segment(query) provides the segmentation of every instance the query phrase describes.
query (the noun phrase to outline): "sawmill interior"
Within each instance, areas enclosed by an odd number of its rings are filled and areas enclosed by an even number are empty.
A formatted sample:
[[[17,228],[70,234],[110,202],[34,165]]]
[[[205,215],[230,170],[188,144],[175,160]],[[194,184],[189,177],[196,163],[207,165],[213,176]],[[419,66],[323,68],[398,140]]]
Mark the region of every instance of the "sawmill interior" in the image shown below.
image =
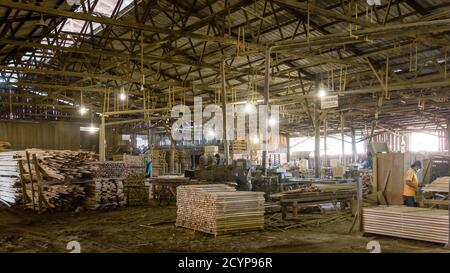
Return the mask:
[[[122,0],[1,0],[0,5],[0,252],[335,252],[449,252],[450,98],[450,1],[433,0]]]

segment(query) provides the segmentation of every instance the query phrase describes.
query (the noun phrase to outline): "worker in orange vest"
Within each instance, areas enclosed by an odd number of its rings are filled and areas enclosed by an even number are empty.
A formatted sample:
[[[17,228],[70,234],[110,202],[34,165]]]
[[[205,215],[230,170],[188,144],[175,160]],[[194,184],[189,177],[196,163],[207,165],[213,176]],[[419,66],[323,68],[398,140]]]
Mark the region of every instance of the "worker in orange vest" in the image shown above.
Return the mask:
[[[404,191],[403,195],[404,205],[409,207],[413,207],[415,206],[416,198],[416,191],[419,185],[418,182],[417,176],[417,172],[421,169],[422,165],[420,161],[415,161],[411,166],[411,168],[406,172],[404,186]]]

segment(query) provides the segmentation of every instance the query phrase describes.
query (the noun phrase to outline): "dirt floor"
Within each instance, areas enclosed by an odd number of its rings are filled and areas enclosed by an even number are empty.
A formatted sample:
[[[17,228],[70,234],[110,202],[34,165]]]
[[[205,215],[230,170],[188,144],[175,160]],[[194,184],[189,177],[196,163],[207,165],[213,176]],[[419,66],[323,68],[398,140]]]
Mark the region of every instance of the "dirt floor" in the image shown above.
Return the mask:
[[[118,210],[71,213],[59,213],[40,215],[18,209],[0,208],[0,252],[71,252],[67,248],[68,241],[79,241],[81,248],[81,252],[371,252],[366,249],[368,242],[375,240],[379,242],[381,247],[381,252],[449,252],[439,244],[420,242],[380,236],[363,236],[359,232],[347,233],[353,220],[349,214],[333,211],[324,216],[317,213],[302,214],[294,223],[301,227],[269,227],[265,230],[215,237],[174,226],[176,211],[175,206],[159,207],[155,205],[149,207],[123,208]],[[277,221],[279,214],[270,215],[270,222]]]

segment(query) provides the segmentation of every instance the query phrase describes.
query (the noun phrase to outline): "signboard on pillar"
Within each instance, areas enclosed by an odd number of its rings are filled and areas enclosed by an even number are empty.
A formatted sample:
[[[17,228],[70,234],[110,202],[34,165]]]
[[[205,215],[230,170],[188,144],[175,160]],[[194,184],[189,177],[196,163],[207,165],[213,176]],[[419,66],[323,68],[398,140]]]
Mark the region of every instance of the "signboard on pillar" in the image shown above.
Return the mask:
[[[339,106],[338,101],[338,95],[332,95],[330,96],[325,96],[321,98],[321,109],[324,109],[335,108]]]

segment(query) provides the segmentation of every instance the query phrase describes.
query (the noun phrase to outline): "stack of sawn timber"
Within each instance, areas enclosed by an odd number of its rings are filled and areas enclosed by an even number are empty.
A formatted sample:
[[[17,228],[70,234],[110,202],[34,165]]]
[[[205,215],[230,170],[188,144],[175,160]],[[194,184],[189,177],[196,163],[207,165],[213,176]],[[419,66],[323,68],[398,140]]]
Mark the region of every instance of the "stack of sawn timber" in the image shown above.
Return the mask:
[[[17,162],[17,159],[15,159],[16,153],[14,152],[2,152],[0,155],[0,202],[9,206],[13,205],[21,199],[22,192],[22,188],[20,180],[20,175]]]
[[[42,196],[45,200],[46,204],[50,209],[61,210],[74,210],[81,206],[85,197],[85,190],[82,186],[74,184],[45,184],[42,188]],[[32,196],[32,191],[28,187],[27,192],[28,196]],[[35,191],[35,200],[38,200],[37,191]]]
[[[17,152],[18,157],[25,162],[27,161],[26,152],[30,153],[30,159],[33,154],[36,155],[44,180],[54,180],[65,181],[89,179],[92,178],[93,171],[93,167],[90,163],[95,160],[95,154],[91,152],[81,151],[59,150],[26,149],[28,150]],[[24,164],[24,167],[27,171],[27,164]]]
[[[145,161],[143,156],[138,156],[124,155],[123,158],[125,166],[124,175],[124,180],[123,184],[126,195],[126,201],[128,206],[140,206],[147,205],[149,201],[149,190],[145,183]]]
[[[446,176],[447,177],[440,177],[435,180],[431,183],[427,185],[423,188],[422,189],[423,192],[437,192],[448,193],[449,191],[449,187],[450,177]]]
[[[411,207],[399,206],[391,206],[387,207],[381,206],[380,207],[368,208],[363,208],[363,226],[364,232],[410,239],[433,242],[440,243],[448,243],[449,231],[449,218],[447,210],[443,210]]]
[[[177,216],[176,225],[179,226],[215,235],[215,236],[228,233],[260,229],[264,229],[264,192],[259,192],[237,191],[235,189],[224,184],[216,184],[212,185],[186,185],[177,187]]]
[[[114,208],[125,205],[125,201],[122,176],[125,168],[124,162],[118,161],[100,161],[92,163],[95,167],[95,178],[89,183],[85,184],[85,188],[87,193],[87,197],[85,201],[85,207],[88,209],[99,209]]]
[[[286,201],[291,200],[295,200],[298,202],[306,202],[304,203],[313,202],[323,202],[346,199],[350,199],[356,195],[356,184],[312,184],[312,185],[289,191],[282,192],[271,195],[271,198],[275,200],[278,199]]]

